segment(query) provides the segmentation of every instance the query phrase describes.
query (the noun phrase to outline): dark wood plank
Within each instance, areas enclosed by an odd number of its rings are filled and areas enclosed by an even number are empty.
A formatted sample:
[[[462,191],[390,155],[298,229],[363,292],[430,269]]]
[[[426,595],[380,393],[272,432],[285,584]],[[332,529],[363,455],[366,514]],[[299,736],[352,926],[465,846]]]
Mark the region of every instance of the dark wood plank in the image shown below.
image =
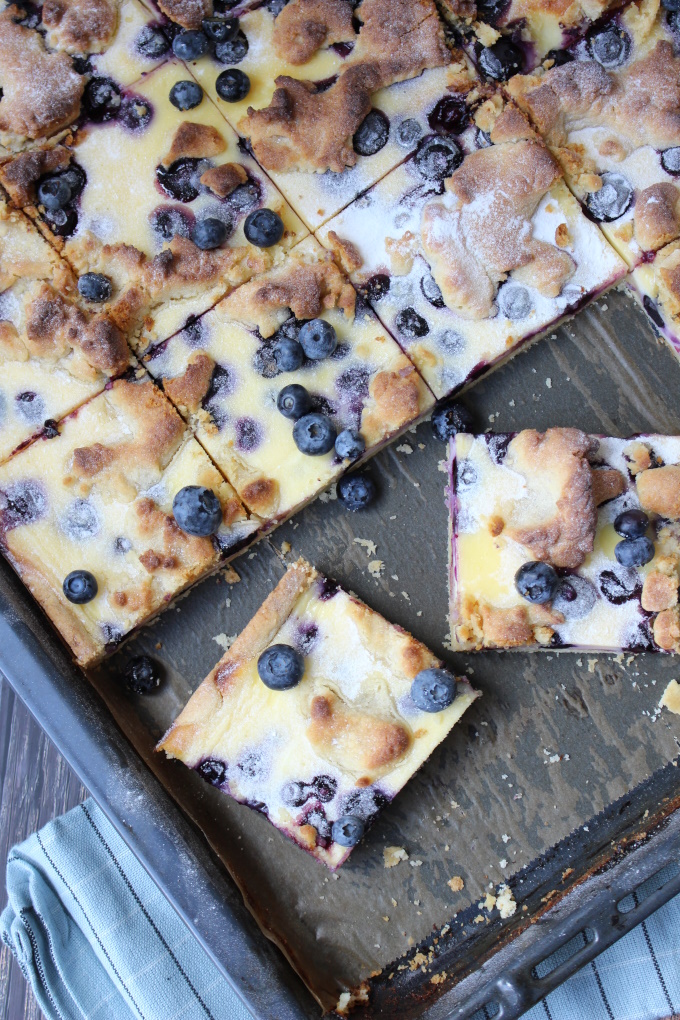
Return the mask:
[[[5,889],[6,860],[10,848],[53,818],[78,804],[87,796],[87,792],[6,682],[0,678],[0,888]],[[10,951],[3,944],[0,948],[0,1020],[38,1020],[42,1015]],[[3,894],[3,905],[7,897]]]

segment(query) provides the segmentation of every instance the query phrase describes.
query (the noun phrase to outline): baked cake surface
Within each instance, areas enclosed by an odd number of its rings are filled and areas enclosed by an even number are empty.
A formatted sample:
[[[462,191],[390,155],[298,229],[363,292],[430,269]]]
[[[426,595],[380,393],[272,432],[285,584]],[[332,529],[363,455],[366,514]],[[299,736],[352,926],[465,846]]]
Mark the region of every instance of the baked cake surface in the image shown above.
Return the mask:
[[[411,157],[319,231],[320,240],[346,261],[352,280],[405,349],[438,397],[458,390],[575,311],[587,299],[608,288],[625,274],[625,264],[583,213],[561,179],[560,168],[518,109],[496,95],[478,108],[461,135],[431,136]]]
[[[196,435],[250,509],[271,521],[278,521],[298,509],[340,476],[349,464],[332,449],[317,456],[301,452],[294,439],[295,420],[283,416],[276,402],[284,387],[302,386],[310,396],[308,412],[326,415],[337,434],[346,429],[356,429],[363,437],[367,456],[427,412],[435,401],[413,365],[363,302],[358,302],[354,289],[326,251],[310,237],[294,248],[280,267],[239,287],[199,320],[147,353],[144,363],[195,430]],[[297,339],[305,322],[319,318],[333,327],[338,344],[329,356],[316,360],[304,356],[299,367],[287,370],[278,367],[278,345]]]
[[[136,379],[120,379],[61,422],[57,434],[41,438],[0,467],[0,534],[4,554],[70,646],[81,665],[91,665],[119,644],[125,635],[166,606],[174,596],[236,552],[255,534],[260,523],[248,516],[232,488],[224,480],[166,398],[146,375]],[[205,537],[193,536],[180,529],[173,516],[173,497],[186,486],[204,486],[215,493],[222,508],[222,522],[215,534]],[[63,583],[72,571],[88,571],[96,581],[96,595],[84,604],[74,604],[65,597]]]
[[[0,463],[44,428],[54,429],[55,423],[85,400],[104,389],[109,379],[125,372],[130,365],[131,353],[123,334],[105,313],[89,310],[78,304],[75,281],[68,266],[47,243],[24,215],[0,201]]]
[[[655,329],[669,344],[676,355],[680,355],[680,240],[676,240],[657,252],[653,260],[639,264],[627,278],[626,284],[629,291],[645,310]]]
[[[571,188],[630,266],[680,236],[680,17],[659,4],[659,0],[641,0],[620,11],[602,27],[600,32],[570,48],[567,62],[529,76],[511,78],[507,89],[529,116],[563,166]]]
[[[293,564],[260,609],[193,696],[158,747],[200,773],[208,781],[241,802],[264,813],[275,826],[333,870],[346,860],[352,848],[333,841],[333,823],[349,815],[366,824],[394,797],[437,746],[478,695],[465,680],[457,678],[455,701],[442,711],[421,711],[410,698],[411,685],[418,672],[443,665],[427,648],[300,560]],[[304,657],[304,672],[298,685],[288,690],[270,690],[258,676],[258,659],[267,648],[280,644],[293,647]]]
[[[459,650],[532,646],[539,648],[614,651],[680,651],[680,609],[677,602],[680,579],[680,437],[641,435],[631,439],[590,436],[571,428],[553,428],[542,434],[529,429],[515,434],[457,435],[451,444],[449,501],[451,514],[450,602],[452,647]],[[528,563],[533,568],[526,585],[535,584],[534,602],[520,593],[523,583],[516,573]]]

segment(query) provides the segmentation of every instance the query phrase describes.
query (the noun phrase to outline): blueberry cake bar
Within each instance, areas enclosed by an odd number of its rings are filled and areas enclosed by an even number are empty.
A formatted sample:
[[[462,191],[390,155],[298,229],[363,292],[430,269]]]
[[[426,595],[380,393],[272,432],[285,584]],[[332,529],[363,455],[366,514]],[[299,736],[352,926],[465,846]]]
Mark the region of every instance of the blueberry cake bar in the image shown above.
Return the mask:
[[[462,51],[448,51],[433,0],[365,0],[357,7],[348,0],[292,0],[280,8],[254,3],[243,8],[236,37],[189,66],[232,125],[247,139],[255,156],[311,230],[319,226],[404,159],[421,137],[435,127],[445,131],[477,97],[477,78]]]
[[[528,76],[515,76],[507,85],[509,91],[531,119],[563,166],[570,187],[608,238],[631,266],[650,257],[651,253],[680,236],[680,13],[660,5],[658,0],[639,0],[615,15],[595,33],[563,53],[555,65]]]
[[[273,524],[285,518],[338,478],[350,462],[376,452],[385,442],[422,417],[433,405],[433,397],[409,360],[356,293],[331,256],[311,237],[292,249],[282,266],[237,288],[210,311],[172,338],[151,348],[143,362],[194,429],[200,441],[250,509]]]
[[[66,263],[58,256],[24,215],[0,201],[0,464],[19,447],[44,430],[54,430],[58,421],[84,401],[104,389],[110,379],[125,372],[130,365],[131,353],[122,333],[106,314],[79,302],[74,278]]]
[[[140,378],[122,378],[67,417],[55,428],[0,467],[0,540],[4,554],[63,636],[81,665],[91,665],[117,646],[128,633],[167,606],[176,595],[241,549],[257,533],[259,522],[249,517],[230,485],[222,477],[169,402],[145,374]]]
[[[240,802],[265,814],[278,829],[332,870],[342,865],[379,810],[395,797],[478,695],[465,680],[453,677],[424,645],[299,560],[292,566],[221,660],[200,686],[157,748],[196,770],[202,778]]]
[[[626,285],[629,291],[646,312],[655,329],[669,344],[675,354],[680,357],[680,239],[668,245],[656,254],[653,261],[640,263],[627,278]]]
[[[539,337],[590,299],[618,282],[627,267],[584,213],[564,184],[560,168],[518,109],[497,95],[478,106],[459,135],[429,136],[411,157],[321,229],[318,237],[343,260],[353,281],[419,369],[437,397],[452,393],[512,355],[522,344]]]
[[[456,650],[526,647],[613,651],[680,651],[680,437],[641,434],[629,440],[589,435],[572,428],[552,428],[543,433],[527,430],[513,434],[457,435],[451,444],[449,501],[451,516],[450,573],[451,643]]]

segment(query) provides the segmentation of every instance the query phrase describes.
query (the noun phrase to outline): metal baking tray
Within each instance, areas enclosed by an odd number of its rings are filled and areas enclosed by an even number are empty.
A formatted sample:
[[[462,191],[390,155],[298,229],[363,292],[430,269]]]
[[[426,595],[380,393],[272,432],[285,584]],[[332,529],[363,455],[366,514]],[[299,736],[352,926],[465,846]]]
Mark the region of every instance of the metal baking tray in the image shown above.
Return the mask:
[[[352,516],[328,493],[234,563],[240,581],[227,572],[205,580],[85,679],[9,568],[0,571],[0,668],[249,1007],[262,1020],[318,1017],[354,988],[355,1016],[369,1018],[515,1017],[680,888],[680,771],[672,764],[680,747],[680,719],[656,708],[664,688],[677,671],[675,657],[651,654],[620,658],[572,653],[483,653],[466,657],[447,652],[447,535],[445,453],[426,421],[371,462],[381,495],[374,508]],[[284,560],[301,555],[432,647],[485,694],[389,807],[335,878],[271,827],[266,819],[218,793],[183,766],[154,753],[152,747],[233,636],[239,632],[285,569]],[[467,399],[483,430],[568,425],[617,436],[643,431],[680,433],[680,367],[627,296],[613,292],[476,386]],[[133,696],[120,681],[123,663],[143,650],[163,663],[165,682],[154,696]],[[507,881],[519,908],[505,921],[484,896]],[[382,851],[388,846],[403,846],[410,859],[385,870]],[[643,882],[652,895],[620,905]],[[465,887],[454,893],[446,883],[460,875]]]

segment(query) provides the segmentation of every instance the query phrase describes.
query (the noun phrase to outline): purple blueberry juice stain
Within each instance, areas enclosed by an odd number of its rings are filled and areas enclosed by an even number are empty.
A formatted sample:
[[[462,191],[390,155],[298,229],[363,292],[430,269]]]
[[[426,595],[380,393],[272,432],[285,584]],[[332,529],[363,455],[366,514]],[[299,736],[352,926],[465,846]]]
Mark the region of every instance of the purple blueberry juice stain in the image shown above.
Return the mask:
[[[33,524],[45,516],[48,504],[47,495],[42,483],[34,479],[27,479],[12,484],[0,493],[0,527],[6,532],[20,526]]]
[[[342,42],[334,43],[328,48],[335,52],[339,56],[344,59],[350,55],[354,48],[354,42],[350,41],[344,41]]]
[[[195,157],[181,157],[171,163],[167,168],[161,164],[156,169],[157,185],[162,192],[174,200],[183,203],[188,203],[194,200],[204,188],[200,183],[200,177],[209,166],[209,161]]]
[[[331,844],[331,824],[328,820],[325,811],[322,806],[317,804],[311,806],[304,811],[296,823],[298,826],[309,825],[313,826],[316,830],[317,834],[316,841],[317,846],[327,849]]]
[[[202,319],[198,318],[191,318],[185,325],[180,335],[184,343],[191,349],[195,349],[199,348],[205,344],[205,331]]]
[[[508,447],[515,433],[509,433],[507,434],[487,434],[485,437],[490,455],[495,464],[500,466],[503,462],[507,454]]]
[[[321,79],[314,82],[315,93],[319,94],[329,90],[336,82],[339,76],[334,74],[324,79]]]
[[[223,200],[225,204],[234,215],[235,219],[238,220],[261,206],[265,199],[264,189],[259,181],[251,177],[246,181],[239,185]]]
[[[235,424],[236,438],[236,448],[244,452],[249,452],[255,450],[261,443],[263,439],[263,432],[261,424],[253,418],[246,417],[237,420]]]
[[[114,541],[113,545],[114,553],[117,555],[123,555],[130,551],[132,547],[131,541],[127,538],[123,536],[119,536]]]
[[[625,568],[617,573],[613,570],[605,570],[600,573],[598,580],[601,593],[609,602],[615,605],[621,605],[628,601],[640,599],[642,592],[642,583],[636,570],[631,569],[627,570]]]
[[[318,625],[307,621],[301,621],[298,625],[298,633],[297,646],[299,650],[303,655],[307,655],[312,649],[318,637]]]
[[[364,283],[358,286],[359,292],[366,301],[371,302],[378,302],[389,292],[390,286],[390,276],[385,273],[379,273],[371,277]]]
[[[123,639],[124,633],[118,624],[104,622],[100,626],[106,651],[111,652],[115,650]]]
[[[26,391],[19,394],[15,397],[15,412],[17,417],[27,424],[36,425],[44,421],[46,411],[43,398],[39,395],[32,391]]]
[[[337,408],[336,404],[324,396],[319,394],[311,394],[311,406],[313,412],[320,413],[332,418],[333,416],[337,415],[338,408]]]
[[[326,577],[322,577],[317,581],[318,589],[318,596],[321,601],[327,601],[334,597],[340,589],[340,587],[338,583]]]
[[[87,499],[77,499],[71,504],[61,524],[62,529],[69,539],[75,542],[82,542],[97,535],[100,530],[101,525],[96,509]]]
[[[170,241],[173,237],[178,236],[189,238],[196,218],[192,212],[179,206],[168,205],[158,205],[149,215],[150,225],[155,235],[162,241]]]
[[[648,295],[643,295],[643,307],[649,317],[658,328],[663,329],[665,325],[662,315],[660,313],[656,304]]]

